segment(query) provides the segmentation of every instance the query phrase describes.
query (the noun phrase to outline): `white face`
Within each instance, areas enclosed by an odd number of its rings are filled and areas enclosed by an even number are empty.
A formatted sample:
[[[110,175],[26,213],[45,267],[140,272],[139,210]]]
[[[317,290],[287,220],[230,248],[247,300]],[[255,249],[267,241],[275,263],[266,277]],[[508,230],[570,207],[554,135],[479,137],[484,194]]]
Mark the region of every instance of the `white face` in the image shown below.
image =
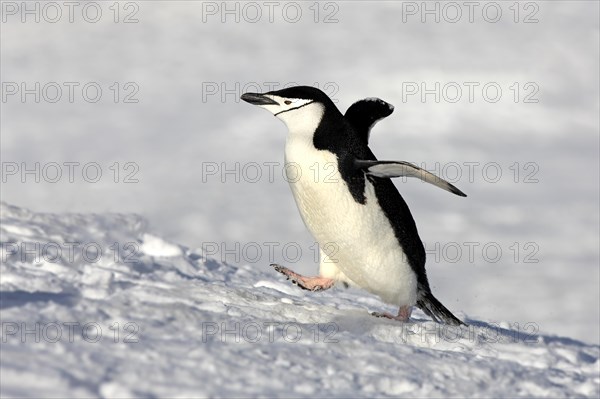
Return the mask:
[[[310,132],[314,132],[319,124],[324,112],[323,105],[310,99],[305,99],[287,98],[269,94],[264,96],[277,102],[277,104],[257,105],[272,113],[286,124],[291,133]]]
[[[278,103],[278,105],[273,104],[263,105],[257,105],[261,107],[268,110],[277,116],[281,113],[289,112],[293,112],[297,109],[306,105],[314,101],[315,100],[306,99],[286,98],[275,95],[267,94],[263,96],[271,99]]]

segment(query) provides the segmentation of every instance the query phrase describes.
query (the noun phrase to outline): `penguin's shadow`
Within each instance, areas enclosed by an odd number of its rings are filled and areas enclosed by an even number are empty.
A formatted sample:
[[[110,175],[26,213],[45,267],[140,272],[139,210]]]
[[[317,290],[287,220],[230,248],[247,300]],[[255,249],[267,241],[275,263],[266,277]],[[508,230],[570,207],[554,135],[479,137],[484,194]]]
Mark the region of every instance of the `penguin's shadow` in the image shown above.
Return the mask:
[[[505,342],[517,342],[529,345],[536,344],[549,344],[556,343],[564,345],[582,347],[589,347],[590,345],[583,342],[571,338],[552,335],[538,334],[539,326],[535,323],[527,323],[522,326],[516,326],[513,329],[501,327],[496,324],[472,319],[468,319],[464,321],[471,327],[477,328],[481,331],[492,331]]]
[[[534,323],[528,323],[522,326],[516,324],[514,328],[506,328],[492,322],[487,322],[467,318],[464,322],[468,325],[459,327],[440,324],[436,324],[442,334],[449,334],[443,330],[447,328],[453,338],[459,331],[465,340],[472,340],[474,335],[478,335],[481,342],[490,344],[499,343],[517,343],[525,345],[543,345],[556,344],[583,348],[591,345],[571,338],[548,335],[538,333],[538,326]],[[339,333],[348,332],[359,335],[379,335],[383,330],[392,333],[404,333],[406,328],[412,329],[416,326],[423,328],[426,335],[432,331],[430,319],[412,318],[410,323],[403,323],[393,320],[372,316],[368,311],[354,310],[349,310],[332,318],[331,323],[335,324]]]

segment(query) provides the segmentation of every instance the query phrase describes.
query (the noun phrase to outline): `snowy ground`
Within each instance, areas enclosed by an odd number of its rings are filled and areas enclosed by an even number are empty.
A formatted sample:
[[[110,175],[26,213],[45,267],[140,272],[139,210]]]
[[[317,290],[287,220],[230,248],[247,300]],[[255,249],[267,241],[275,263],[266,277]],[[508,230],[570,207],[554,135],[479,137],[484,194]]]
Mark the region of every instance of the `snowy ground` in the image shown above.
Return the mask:
[[[0,2],[0,141],[3,256],[0,277],[2,332],[2,394],[96,396],[191,394],[282,394],[297,389],[300,395],[344,395],[354,389],[366,396],[376,394],[483,396],[592,396],[598,393],[598,345],[600,341],[600,78],[600,3],[591,1],[478,2],[472,20],[466,3],[369,1],[298,2],[303,13],[293,22],[295,2],[277,2],[271,22],[267,3],[255,2],[263,17],[254,22],[254,10],[242,2],[156,1],[88,2],[92,6],[75,5],[72,22],[65,2]],[[238,100],[244,90],[262,91],[295,83],[318,85],[344,110],[359,97],[378,96],[397,106],[393,114],[373,129],[370,146],[379,158],[411,161],[446,178],[469,195],[462,199],[414,180],[394,182],[410,206],[428,253],[427,269],[436,297],[477,328],[455,342],[422,332],[436,327],[417,313],[418,322],[408,328],[368,317],[367,310],[381,310],[381,302],[361,292],[343,289],[311,296],[290,287],[267,266],[276,261],[304,273],[316,273],[316,249],[299,216],[282,173],[285,127],[271,115]],[[76,247],[74,260],[34,263],[36,247],[24,262],[10,252],[25,242],[62,244],[66,256],[69,241],[98,242],[104,256],[93,263],[94,245],[85,259]],[[80,325],[71,344],[66,324],[57,343],[21,341],[21,326],[97,322],[104,338],[95,344],[82,339]],[[262,326],[259,342],[223,343],[214,326],[229,328]],[[302,329],[302,339],[295,344],[280,337],[285,322]],[[334,323],[336,343],[324,342],[328,323]],[[461,7],[462,19],[451,23],[456,7]],[[139,343],[122,342],[130,331]],[[440,21],[421,7],[440,12]],[[492,20],[497,6],[502,12],[497,22]],[[463,97],[453,102],[458,84]],[[57,5],[63,18],[53,22]],[[490,102],[498,86],[503,95]],[[92,101],[98,86],[103,96]],[[272,330],[262,323],[281,323]],[[136,252],[139,262],[127,262]],[[469,85],[476,85],[470,102]],[[57,86],[63,95],[55,101]]]
[[[367,312],[383,308],[379,300],[360,291],[336,289],[322,293],[305,293],[274,272],[265,273],[252,266],[235,267],[205,257],[200,249],[191,249],[168,242],[148,232],[145,221],[136,215],[42,214],[1,203],[3,251],[1,255],[2,335],[1,393],[2,397],[231,397],[262,396],[307,397],[370,397],[393,396],[422,397],[460,396],[493,397],[597,397],[600,393],[600,347],[539,330],[535,324],[520,326],[474,319],[458,312],[471,326],[460,329],[444,327],[430,321],[418,311],[409,325],[375,318]],[[129,244],[137,249],[124,250]]]

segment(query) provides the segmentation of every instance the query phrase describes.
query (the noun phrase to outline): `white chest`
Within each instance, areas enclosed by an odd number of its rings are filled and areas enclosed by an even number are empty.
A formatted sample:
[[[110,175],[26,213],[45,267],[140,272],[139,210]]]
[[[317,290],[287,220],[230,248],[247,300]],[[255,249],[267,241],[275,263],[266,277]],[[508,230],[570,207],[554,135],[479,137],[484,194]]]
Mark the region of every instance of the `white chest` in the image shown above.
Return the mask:
[[[334,262],[339,269],[357,285],[380,296],[386,302],[399,305],[414,304],[416,300],[416,277],[412,271],[406,257],[395,236],[389,221],[378,204],[373,185],[367,179],[365,190],[366,204],[361,204],[355,201],[337,168],[337,157],[331,152],[317,149],[313,146],[311,137],[307,135],[289,133],[285,150],[286,170],[291,189],[303,220],[311,233],[322,248],[326,246],[332,251],[329,261]]]

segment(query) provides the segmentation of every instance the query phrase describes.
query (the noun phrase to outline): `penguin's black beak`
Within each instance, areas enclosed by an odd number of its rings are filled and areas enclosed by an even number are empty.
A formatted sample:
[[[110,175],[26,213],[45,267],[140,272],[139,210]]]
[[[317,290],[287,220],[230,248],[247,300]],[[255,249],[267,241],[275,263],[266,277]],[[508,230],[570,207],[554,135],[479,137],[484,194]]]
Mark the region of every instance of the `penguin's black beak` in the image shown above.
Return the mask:
[[[256,105],[279,105],[277,102],[267,97],[263,94],[257,93],[246,93],[241,96],[241,99],[251,104]]]

